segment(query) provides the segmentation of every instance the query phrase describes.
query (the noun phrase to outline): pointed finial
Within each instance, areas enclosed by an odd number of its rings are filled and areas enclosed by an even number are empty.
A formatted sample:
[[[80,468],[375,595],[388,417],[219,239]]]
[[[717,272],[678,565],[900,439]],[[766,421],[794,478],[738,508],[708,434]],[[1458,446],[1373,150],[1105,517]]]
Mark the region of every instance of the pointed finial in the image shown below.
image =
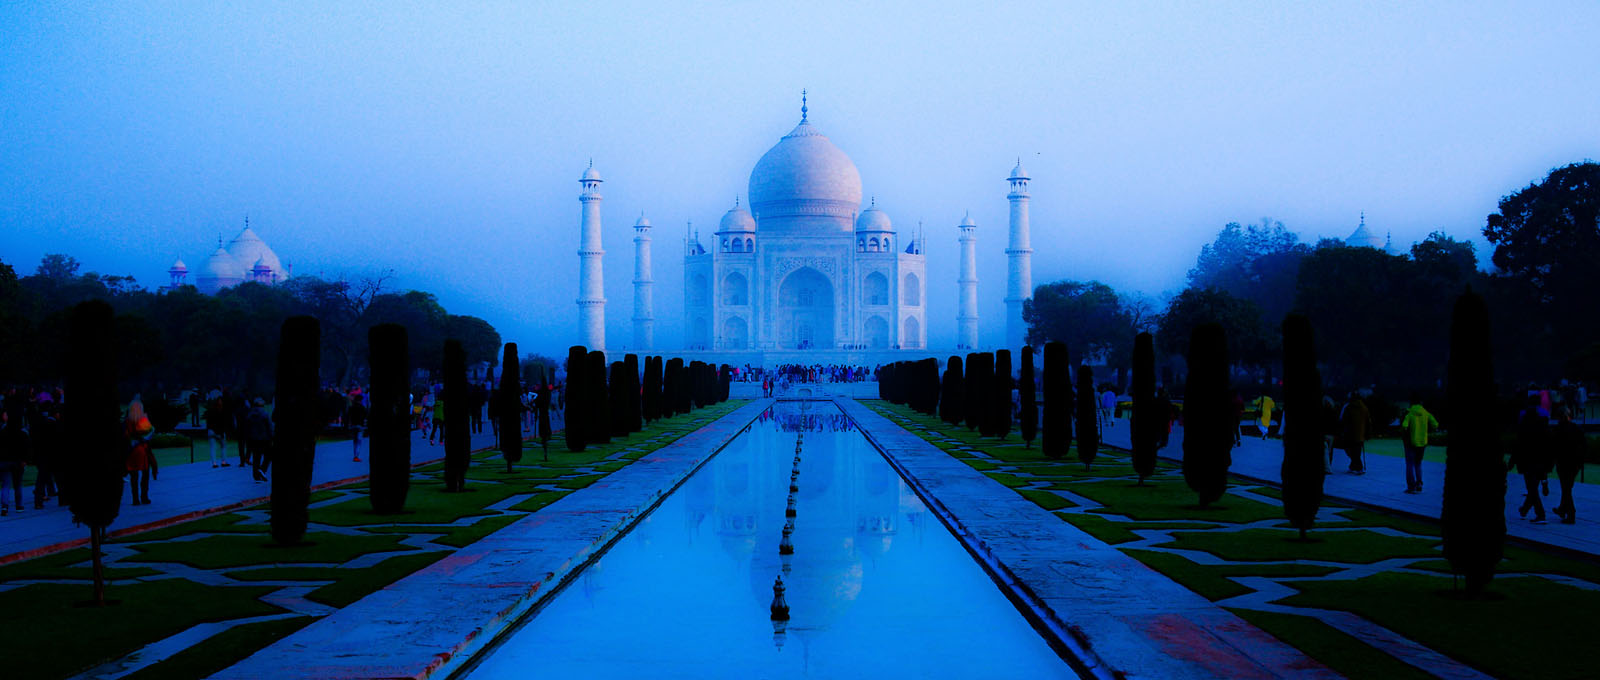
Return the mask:
[[[802,123],[806,122],[808,117],[807,94],[806,90],[802,89]]]
[[[869,208],[875,208],[875,196],[871,196]]]
[[[734,208],[736,209],[739,207],[740,203],[740,199],[739,195],[736,195]]]
[[[593,164],[592,156],[589,160],[588,164],[588,168],[592,169],[593,165]]]
[[[1360,214],[1360,225],[1364,227],[1364,209]]]

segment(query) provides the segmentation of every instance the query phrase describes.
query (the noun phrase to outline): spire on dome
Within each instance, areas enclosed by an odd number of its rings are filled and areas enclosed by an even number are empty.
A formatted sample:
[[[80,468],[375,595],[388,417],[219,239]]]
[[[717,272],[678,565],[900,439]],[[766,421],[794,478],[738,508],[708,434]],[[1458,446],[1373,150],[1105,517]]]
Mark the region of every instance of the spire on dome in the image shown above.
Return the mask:
[[[803,123],[807,122],[808,114],[807,97],[807,93],[804,88],[802,91],[802,118],[801,122]]]

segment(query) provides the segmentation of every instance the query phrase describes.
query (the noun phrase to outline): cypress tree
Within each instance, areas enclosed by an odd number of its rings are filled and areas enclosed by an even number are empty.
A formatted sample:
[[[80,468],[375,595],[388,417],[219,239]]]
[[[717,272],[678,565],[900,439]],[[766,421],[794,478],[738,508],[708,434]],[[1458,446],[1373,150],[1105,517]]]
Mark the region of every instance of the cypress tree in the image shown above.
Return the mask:
[[[1188,358],[1189,376],[1184,399],[1185,427],[1182,468],[1186,484],[1199,495],[1199,506],[1203,508],[1220,499],[1225,493],[1235,431],[1238,427],[1229,392],[1228,364],[1225,332],[1220,324],[1206,323],[1196,326],[1192,332]]]
[[[586,436],[590,443],[599,444],[608,444],[613,434],[610,427],[611,414],[610,397],[606,374],[607,366],[603,351],[591,350],[588,354],[588,363],[586,367],[585,416]]]
[[[443,349],[443,369],[446,422],[444,442],[445,456],[444,490],[448,492],[466,491],[465,479],[470,463],[471,436],[470,427],[470,414],[465,351],[460,340],[446,339]]]
[[[732,377],[732,368],[724,363],[720,368],[719,379],[719,393],[718,402],[725,402],[730,398]]]
[[[986,353],[974,353],[968,362],[968,399],[965,403],[968,429],[977,429],[981,435],[987,435],[987,423],[989,410],[986,405],[990,396],[990,379],[993,367],[993,355]]]
[[[500,449],[506,464],[506,473],[512,472],[512,465],[522,459],[522,433],[520,367],[516,343],[505,343],[501,367],[501,380],[499,388],[494,397],[497,401],[496,415],[499,420],[500,436]],[[569,433],[571,429],[570,419],[567,425]]]
[[[1464,577],[1469,595],[1481,596],[1491,581],[1502,556],[1506,529],[1504,511],[1507,476],[1501,451],[1488,310],[1483,298],[1469,289],[1455,303],[1451,322],[1446,395],[1452,430],[1446,448],[1446,473],[1441,518],[1444,554],[1454,572]]]
[[[1030,448],[1037,435],[1038,413],[1035,390],[1036,386],[1035,373],[1034,350],[1031,345],[1025,345],[1021,351],[1021,364],[1018,383],[1020,402],[1020,432],[1026,446]]]
[[[665,361],[663,365],[663,386],[660,398],[661,402],[661,417],[666,418],[674,417],[678,412],[678,387],[677,382],[678,378],[677,371],[681,364],[681,359],[673,358]]]
[[[977,365],[977,352],[971,352],[965,355],[964,364],[964,378],[962,388],[962,398],[961,419],[954,424],[959,425],[964,423],[969,430],[975,429],[983,400],[983,396],[976,383],[978,379],[976,375]]]
[[[1093,370],[1088,366],[1079,365],[1077,376],[1077,456],[1088,470],[1098,453],[1099,439]]]
[[[553,388],[555,380],[552,367],[546,365],[542,367],[542,384],[535,402],[537,436],[541,444],[544,460],[548,462],[548,445],[553,435],[550,415],[551,401],[553,397]]]
[[[1325,469],[1323,454],[1324,438],[1319,417],[1323,392],[1320,376],[1316,364],[1313,329],[1308,317],[1291,313],[1284,320],[1282,326],[1283,357],[1284,413],[1296,416],[1284,420],[1283,444],[1284,456],[1281,472],[1283,505],[1286,517],[1304,539],[1308,530],[1312,527],[1322,500]]]
[[[1045,456],[1052,459],[1063,459],[1070,446],[1072,435],[1071,421],[1073,411],[1066,344],[1059,341],[1045,343],[1041,381],[1044,401],[1044,429],[1041,448]]]
[[[319,430],[319,375],[321,351],[319,322],[311,316],[295,316],[285,320],[281,328],[273,418],[275,422],[272,455],[275,470],[271,478],[270,523],[272,538],[280,545],[294,545],[302,542],[308,521],[308,509],[316,436]]]
[[[570,346],[567,361],[567,395],[564,422],[566,445],[569,452],[583,452],[589,442],[589,422],[587,397],[589,385],[588,380],[588,350],[581,346]]]
[[[1013,423],[1012,394],[1013,384],[1011,355],[1009,349],[1000,349],[995,354],[995,370],[991,386],[992,398],[990,418],[993,435],[1003,440],[1010,432]]]
[[[647,356],[645,362],[642,396],[643,418],[648,423],[652,423],[663,417],[662,408],[662,358],[658,356]]]
[[[368,330],[370,383],[369,438],[369,501],[375,513],[391,514],[403,511],[408,493],[411,464],[411,424],[409,384],[410,369],[408,330],[399,324],[379,324]],[[449,452],[447,443],[447,469],[449,461]]]
[[[617,437],[627,437],[630,432],[629,428],[631,423],[627,412],[631,399],[629,395],[626,372],[626,365],[624,361],[615,361],[610,363],[610,387],[609,391],[610,403],[611,432]]]
[[[624,356],[624,374],[627,381],[627,432],[631,434],[642,430],[642,394],[639,376],[639,355],[629,353]]]
[[[948,359],[941,389],[941,396],[939,412],[941,420],[947,424],[956,425],[962,421],[962,398],[964,390],[962,360],[959,356],[952,356]]]
[[[1167,413],[1156,413],[1153,336],[1144,331],[1136,336],[1133,353],[1132,378],[1133,411],[1130,426],[1130,433],[1132,454],[1131,458],[1133,469],[1138,476],[1140,485],[1155,472],[1157,457],[1157,445],[1160,440],[1161,431],[1166,425]]]
[[[107,605],[101,549],[107,528],[119,515],[127,457],[126,443],[122,437],[120,407],[116,391],[118,354],[112,308],[104,301],[90,300],[73,306],[68,321],[69,332],[65,368],[65,391],[69,396],[63,405],[66,447],[60,462],[64,480],[62,491],[70,502],[73,518],[89,527],[92,563],[94,605]]]
[[[941,397],[939,363],[936,358],[930,358],[922,360],[922,388],[927,402],[926,415],[937,417]]]

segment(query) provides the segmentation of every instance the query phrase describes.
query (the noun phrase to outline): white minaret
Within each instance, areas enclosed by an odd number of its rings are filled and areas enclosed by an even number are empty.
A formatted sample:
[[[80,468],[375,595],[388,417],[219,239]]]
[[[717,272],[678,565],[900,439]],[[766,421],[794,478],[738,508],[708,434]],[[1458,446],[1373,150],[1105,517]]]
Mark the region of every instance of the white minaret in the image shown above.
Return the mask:
[[[651,259],[651,238],[649,234],[651,226],[650,221],[641,214],[634,227],[636,234],[634,241],[635,247],[634,270],[633,335],[634,349],[642,351],[653,351],[653,283]]]
[[[582,189],[579,199],[582,206],[580,247],[578,253],[580,260],[580,275],[578,304],[581,342],[590,351],[605,350],[605,299],[603,290],[602,259],[604,252],[602,248],[600,206],[603,198],[599,190],[602,181],[591,161],[580,182]]]
[[[1009,246],[1006,251],[1008,258],[1008,283],[1006,303],[1006,347],[1014,352],[1019,351],[1025,341],[1027,327],[1022,316],[1024,300],[1030,298],[1033,290],[1031,275],[1031,250],[1029,237],[1028,186],[1029,178],[1020,163],[1020,157],[1009,178],[1010,226]]]
[[[968,213],[959,226],[960,258],[960,272],[958,280],[958,311],[957,315],[958,335],[958,349],[976,350],[978,343],[978,322],[976,258],[976,226]]]

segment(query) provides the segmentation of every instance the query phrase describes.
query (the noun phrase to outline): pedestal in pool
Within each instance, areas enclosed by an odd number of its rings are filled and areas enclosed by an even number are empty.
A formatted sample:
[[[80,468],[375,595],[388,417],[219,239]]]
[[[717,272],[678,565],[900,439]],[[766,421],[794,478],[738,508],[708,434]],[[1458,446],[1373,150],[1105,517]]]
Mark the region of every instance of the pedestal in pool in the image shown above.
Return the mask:
[[[1068,678],[1076,675],[846,416],[830,402],[781,402],[765,413],[549,601],[472,662],[462,674],[475,680],[507,678]],[[796,488],[791,555],[779,555],[792,481]],[[791,619],[772,621],[773,583],[781,574]]]

